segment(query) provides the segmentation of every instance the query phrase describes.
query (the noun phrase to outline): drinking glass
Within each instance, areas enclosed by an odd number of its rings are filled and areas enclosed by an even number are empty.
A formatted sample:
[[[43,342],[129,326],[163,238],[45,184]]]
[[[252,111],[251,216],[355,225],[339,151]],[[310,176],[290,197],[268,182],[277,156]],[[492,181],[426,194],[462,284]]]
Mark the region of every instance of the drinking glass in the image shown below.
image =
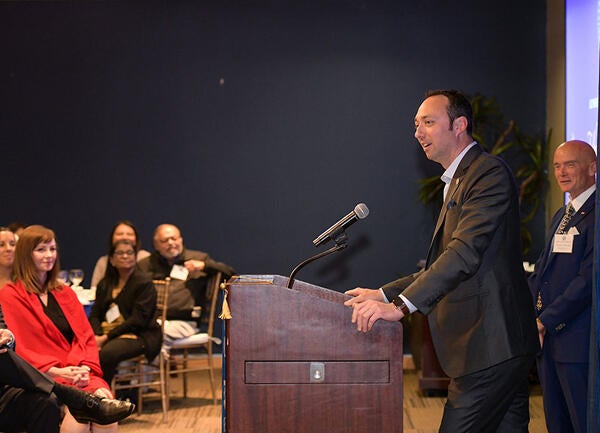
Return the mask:
[[[84,271],[81,269],[71,269],[69,272],[68,276],[70,281],[71,281],[73,286],[80,287],[81,284],[84,279]]]
[[[69,272],[66,270],[61,270],[58,275],[57,278],[59,280],[64,284],[67,285],[69,284]]]

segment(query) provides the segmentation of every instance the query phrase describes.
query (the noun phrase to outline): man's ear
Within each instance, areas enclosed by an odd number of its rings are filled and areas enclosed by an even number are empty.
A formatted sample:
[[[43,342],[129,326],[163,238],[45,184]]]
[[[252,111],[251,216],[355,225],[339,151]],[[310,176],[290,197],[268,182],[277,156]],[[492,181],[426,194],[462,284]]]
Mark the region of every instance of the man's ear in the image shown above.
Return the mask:
[[[592,176],[596,175],[597,171],[597,165],[596,161],[591,161],[589,164],[589,175]]]
[[[466,131],[467,127],[467,120],[465,116],[461,116],[455,119],[454,118],[453,127],[453,131],[455,134],[457,136]]]

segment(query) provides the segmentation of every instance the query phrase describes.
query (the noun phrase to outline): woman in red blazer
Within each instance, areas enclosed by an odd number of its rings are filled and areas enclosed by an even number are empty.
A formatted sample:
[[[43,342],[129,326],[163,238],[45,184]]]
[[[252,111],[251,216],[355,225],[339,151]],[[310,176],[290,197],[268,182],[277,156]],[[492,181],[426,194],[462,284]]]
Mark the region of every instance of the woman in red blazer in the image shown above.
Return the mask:
[[[112,398],[108,384],[103,380],[95,337],[82,306],[73,290],[57,280],[59,269],[58,249],[54,232],[42,226],[34,225],[25,229],[17,242],[14,264],[14,283],[7,284],[0,292],[0,301],[6,322],[14,334],[17,342],[16,351],[19,355],[41,371],[46,373],[59,383],[76,387],[103,397]],[[118,427],[117,423],[104,426],[77,422],[67,409],[61,427],[61,433],[76,433],[93,431],[116,432]]]

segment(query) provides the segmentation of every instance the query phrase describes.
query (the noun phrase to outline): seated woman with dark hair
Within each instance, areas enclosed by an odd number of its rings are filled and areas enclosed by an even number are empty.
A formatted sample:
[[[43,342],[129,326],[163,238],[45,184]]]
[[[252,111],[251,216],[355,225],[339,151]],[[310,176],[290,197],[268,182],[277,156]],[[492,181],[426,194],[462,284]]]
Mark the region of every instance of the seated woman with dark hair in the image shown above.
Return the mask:
[[[131,240],[123,239],[115,242],[110,250],[106,275],[97,286],[96,299],[90,313],[89,319],[96,336],[96,341],[100,350],[100,362],[106,381],[111,381],[118,363],[126,359],[143,354],[151,361],[159,353],[162,342],[161,328],[156,320],[156,307],[157,297],[156,290],[149,277],[136,269],[135,245]]]
[[[17,239],[23,231],[27,226],[25,223],[18,221],[14,221],[16,222],[13,222],[8,225],[8,229],[16,235]]]
[[[150,252],[141,249],[141,243],[136,229],[132,222],[125,220],[121,220],[114,225],[111,231],[108,242],[108,249],[110,249],[115,242],[122,239],[127,239],[133,242],[135,246],[136,256],[136,262],[146,257],[150,256]],[[108,262],[108,256],[104,255],[98,259],[93,271],[90,286],[95,288],[105,275]]]
[[[0,227],[0,289],[6,284],[12,281],[12,271],[14,259],[14,254],[17,240],[15,235],[12,231],[5,227]]]
[[[105,398],[113,398],[108,385],[103,379],[94,334],[82,306],[73,290],[59,281],[57,277],[60,268],[57,245],[54,232],[42,226],[34,225],[26,228],[22,233],[16,245],[13,269],[15,283],[9,283],[0,290],[0,300],[6,323],[11,330],[17,342],[16,353],[36,368],[47,374],[57,383],[75,387]],[[78,422],[67,409],[61,425],[61,433],[80,433],[92,431],[115,432],[119,429],[117,423],[101,426],[94,422]]]

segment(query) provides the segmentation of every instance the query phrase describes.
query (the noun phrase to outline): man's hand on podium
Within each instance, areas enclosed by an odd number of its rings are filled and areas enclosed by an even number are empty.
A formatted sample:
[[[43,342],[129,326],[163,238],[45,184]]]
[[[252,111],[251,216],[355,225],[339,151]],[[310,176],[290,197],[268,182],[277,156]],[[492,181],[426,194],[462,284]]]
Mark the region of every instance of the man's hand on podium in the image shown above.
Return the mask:
[[[360,287],[344,292],[353,297],[345,302],[344,305],[353,307],[352,323],[356,323],[358,331],[367,332],[371,330],[375,322],[380,319],[391,321],[400,321],[405,315],[392,303],[387,303],[382,300],[382,295],[380,290],[369,289]]]

